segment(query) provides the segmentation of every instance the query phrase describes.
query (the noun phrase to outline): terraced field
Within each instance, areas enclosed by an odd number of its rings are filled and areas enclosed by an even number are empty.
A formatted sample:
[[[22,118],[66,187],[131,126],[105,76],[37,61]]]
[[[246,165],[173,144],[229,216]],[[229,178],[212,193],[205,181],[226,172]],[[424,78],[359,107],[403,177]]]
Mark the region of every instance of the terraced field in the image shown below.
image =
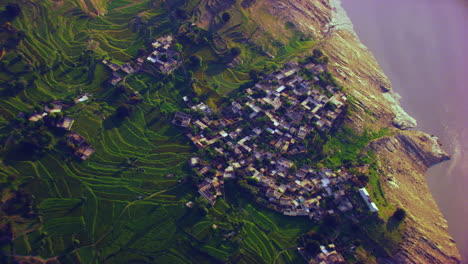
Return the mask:
[[[0,182],[7,182],[10,190],[23,190],[34,195],[33,210],[39,216],[27,222],[13,222],[15,232],[13,243],[1,246],[2,254],[8,257],[15,255],[36,255],[46,258],[58,256],[63,263],[215,263],[230,261],[234,263],[272,263],[283,249],[296,245],[297,236],[314,226],[303,220],[288,223],[284,217],[264,209],[219,203],[205,213],[202,206],[191,209],[185,208],[185,203],[198,197],[195,189],[186,179],[190,172],[185,164],[195,150],[178,129],[169,123],[174,111],[184,108],[181,97],[194,92],[201,95],[207,93],[210,104],[215,107],[220,100],[250,80],[249,70],[282,63],[312,47],[314,42],[295,39],[275,51],[276,59],[257,55],[246,45],[235,42],[235,30],[226,31],[223,37],[229,46],[238,45],[242,48],[242,66],[231,68],[221,66],[215,48],[199,49],[185,46],[186,57],[199,54],[204,58],[204,67],[194,73],[197,81],[194,86],[189,85],[182,70],[162,79],[146,74],[136,74],[125,77],[123,82],[128,88],[139,92],[144,99],[142,104],[129,106],[133,109],[130,117],[121,120],[115,116],[116,109],[130,100],[127,95],[119,93],[116,88],[106,82],[112,72],[99,61],[107,58],[120,65],[132,59],[155,38],[176,31],[181,22],[175,19],[162,1],[92,0],[50,1],[19,0],[22,12],[11,24],[16,31],[24,31],[25,37],[16,48],[7,50],[0,60],[0,141],[2,145],[0,171]],[[76,119],[72,129],[83,136],[97,151],[89,160],[81,161],[74,157],[63,143],[63,135],[53,133],[50,147],[38,155],[27,157],[17,150],[15,135],[20,135],[13,120],[21,120],[21,113],[29,114],[53,100],[70,101],[84,93],[92,94],[91,100],[63,109],[64,115]],[[277,263],[297,263],[302,260],[298,254],[289,252],[281,255]],[[235,234],[230,235],[232,226],[225,221],[243,223]],[[0,11],[10,1],[0,1]],[[223,236],[232,236],[234,241],[222,240]],[[11,88],[18,83],[24,84],[22,88]],[[219,231],[213,230],[213,224],[219,225]]]

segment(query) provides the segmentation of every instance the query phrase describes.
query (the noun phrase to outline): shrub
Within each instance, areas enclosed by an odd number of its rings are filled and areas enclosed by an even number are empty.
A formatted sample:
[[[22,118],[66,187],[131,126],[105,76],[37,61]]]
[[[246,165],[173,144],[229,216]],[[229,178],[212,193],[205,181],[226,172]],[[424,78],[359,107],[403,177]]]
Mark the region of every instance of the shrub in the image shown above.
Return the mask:
[[[231,16],[229,13],[226,12],[222,14],[222,18],[224,22],[228,22],[230,20]]]
[[[176,43],[174,46],[174,48],[177,52],[182,53],[183,49],[183,45],[179,43]]]
[[[116,111],[117,117],[121,118],[121,119],[125,118],[129,116],[132,110],[128,105],[122,104],[124,105],[119,106]]]
[[[394,212],[393,217],[393,218],[399,222],[402,222],[406,217],[406,211],[404,209],[400,208],[399,208]]]
[[[233,57],[236,57],[240,55],[241,53],[241,49],[238,47],[234,47],[232,48],[231,48],[230,52]]]
[[[21,9],[19,5],[15,3],[11,3],[7,5],[4,12],[3,13],[8,21],[12,21],[15,18],[21,13]]]
[[[199,68],[202,64],[202,58],[198,55],[191,55],[189,59],[192,66],[192,67],[197,68]]]

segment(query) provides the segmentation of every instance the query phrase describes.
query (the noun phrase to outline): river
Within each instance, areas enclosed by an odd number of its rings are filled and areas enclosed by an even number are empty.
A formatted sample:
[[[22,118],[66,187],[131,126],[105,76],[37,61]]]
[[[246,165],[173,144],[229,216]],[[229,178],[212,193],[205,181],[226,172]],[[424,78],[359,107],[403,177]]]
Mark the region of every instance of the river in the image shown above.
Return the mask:
[[[468,2],[463,0],[342,0],[342,4],[354,24],[354,28],[361,41],[371,50],[391,82],[395,91],[401,95],[401,103],[404,109],[418,121],[418,129],[438,136],[446,149],[452,156],[451,160],[432,167],[427,174],[428,184],[440,209],[448,221],[449,231],[456,241],[464,263],[468,263],[468,189],[468,157],[468,76]]]

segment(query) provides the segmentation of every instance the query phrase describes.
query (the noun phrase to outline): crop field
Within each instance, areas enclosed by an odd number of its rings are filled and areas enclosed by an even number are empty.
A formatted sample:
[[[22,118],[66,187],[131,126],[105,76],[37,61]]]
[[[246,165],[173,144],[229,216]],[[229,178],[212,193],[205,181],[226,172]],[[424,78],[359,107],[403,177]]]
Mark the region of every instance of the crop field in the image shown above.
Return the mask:
[[[17,0],[22,12],[9,22],[0,16],[0,197],[2,203],[17,194],[18,207],[7,224],[0,218],[0,228],[10,223],[14,231],[12,243],[0,243],[0,263],[5,257],[34,255],[44,258],[58,257],[62,263],[246,263],[303,263],[304,259],[296,250],[304,233],[318,231],[319,225],[304,217],[289,217],[260,206],[245,196],[234,182],[225,183],[225,195],[212,207],[197,193],[187,161],[198,152],[181,130],[170,123],[175,111],[186,111],[182,97],[196,95],[215,110],[243,87],[253,83],[255,74],[277,70],[283,64],[311,53],[316,42],[289,24],[283,25],[265,9],[262,3],[251,9],[241,8],[239,0],[227,9],[223,9],[224,1],[158,0],[85,0],[51,1]],[[120,66],[148,53],[151,42],[167,34],[173,34],[181,47],[182,66],[169,75],[158,74],[146,69],[134,74],[125,75],[116,87],[107,82],[113,72],[100,61],[105,59]],[[73,155],[73,144],[65,140],[65,132],[43,121],[29,122],[27,118],[54,100],[65,102],[61,115],[75,119],[71,130],[82,135],[96,151],[89,159],[83,161]],[[346,160],[361,159],[359,152],[375,135],[354,136],[349,133],[326,143],[324,165],[337,168]],[[369,191],[382,210],[381,214],[387,219],[394,209],[382,192],[377,171],[372,172]],[[374,241],[400,236],[402,228],[397,228],[387,238],[382,230]],[[86,93],[91,99],[74,105],[73,100]],[[34,143],[42,147],[40,151],[30,151],[24,147]],[[224,22],[220,14],[208,15],[217,11],[229,13],[230,18]],[[0,13],[12,1],[0,0]],[[370,223],[369,229],[380,230],[381,225]],[[199,66],[190,60],[200,57]],[[32,200],[32,209],[24,200]]]
[[[128,86],[146,95],[145,102],[135,107],[131,118],[115,123],[112,116],[121,98],[114,95],[114,88],[105,83],[111,73],[98,61],[103,58],[112,58],[114,63],[121,64],[135,57],[138,49],[145,46],[148,37],[172,30],[169,23],[158,23],[167,19],[160,4],[151,5],[152,1],[113,1],[108,7],[106,1],[81,1],[45,2],[21,1],[22,13],[12,24],[15,28],[27,34],[16,50],[9,51],[0,62],[3,69],[0,79],[1,84],[20,78],[28,82],[28,86],[23,90],[9,97],[1,97],[2,124],[22,112],[31,113],[34,107],[42,107],[41,103],[56,99],[73,99],[83,92],[92,93],[92,100],[64,110],[64,114],[75,119],[73,130],[83,136],[97,150],[91,159],[83,162],[78,160],[56,141],[52,149],[42,154],[36,160],[6,159],[2,174],[7,175],[12,172],[22,177],[25,189],[35,194],[34,206],[38,209],[42,224],[39,231],[19,233],[14,242],[15,254],[23,255],[38,254],[44,258],[58,256],[69,264],[79,259],[82,263],[129,263],[137,260],[148,261],[148,256],[155,256],[174,246],[174,238],[177,228],[174,222],[185,213],[183,205],[194,193],[178,181],[187,177],[187,171],[184,167],[193,149],[184,138],[169,122],[170,113],[180,107],[179,94],[173,91],[174,87],[159,85],[150,76],[140,75],[133,76],[127,80]],[[164,28],[152,27],[153,33],[147,35],[134,32],[129,26],[129,19],[139,15],[152,18],[154,25],[164,25]],[[106,16],[94,17],[93,12],[105,12]],[[2,138],[8,138],[8,131],[2,128]],[[5,144],[3,151],[7,153],[11,145]],[[142,253],[130,253],[136,250]]]
[[[129,117],[121,120],[116,117],[116,109],[129,100],[128,96],[120,94],[107,81],[112,72],[99,61],[106,58],[119,65],[131,60],[156,37],[175,32],[178,25],[161,1],[94,0],[50,1],[19,0],[22,12],[11,24],[15,30],[24,32],[25,36],[16,48],[3,51],[0,62],[0,137],[2,144],[0,154],[4,162],[0,166],[0,178],[4,183],[12,174],[17,176],[11,184],[12,189],[21,188],[34,195],[33,208],[38,217],[31,223],[14,223],[15,237],[11,245],[2,245],[1,250],[7,255],[36,255],[46,258],[57,256],[64,263],[217,263],[221,262],[244,263],[272,263],[277,257],[277,263],[300,263],[303,259],[294,251],[289,251],[278,257],[280,251],[295,246],[297,237],[312,227],[306,220],[290,221],[277,213],[251,206],[232,206],[222,200],[206,212],[199,208],[187,209],[184,204],[190,200],[199,199],[194,187],[186,181],[188,174],[187,161],[195,150],[179,129],[170,123],[174,111],[183,109],[182,96],[194,92],[209,95],[207,101],[215,107],[220,100],[250,80],[249,70],[280,64],[312,47],[314,42],[294,39],[283,47],[273,51],[277,57],[255,56],[255,52],[246,45],[235,42],[236,36],[243,28],[223,29],[221,36],[227,47],[240,46],[242,65],[230,68],[218,63],[221,46],[201,49],[188,46],[184,47],[185,56],[197,54],[203,57],[204,66],[193,74],[199,80],[192,86],[186,84],[184,75],[180,69],[173,76],[158,78],[148,74],[136,74],[125,77],[122,83],[143,96],[143,103],[131,105],[132,111]],[[53,134],[51,146],[38,155],[25,156],[16,150],[12,131],[19,134],[11,121],[22,113],[29,114],[52,100],[70,101],[84,93],[91,94],[91,100],[63,109],[63,115],[76,119],[72,130],[82,135],[96,151],[87,161],[79,161],[63,143],[63,136]],[[10,85],[22,83],[23,87],[12,91]],[[11,1],[0,1],[0,11]],[[232,19],[245,19],[240,15]]]

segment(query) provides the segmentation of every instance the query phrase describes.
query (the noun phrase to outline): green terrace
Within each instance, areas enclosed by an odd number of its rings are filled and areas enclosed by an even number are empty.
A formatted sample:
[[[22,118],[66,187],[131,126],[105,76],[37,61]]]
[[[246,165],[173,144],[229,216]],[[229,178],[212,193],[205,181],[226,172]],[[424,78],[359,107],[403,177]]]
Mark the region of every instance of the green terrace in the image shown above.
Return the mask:
[[[240,194],[236,183],[227,183],[225,198],[211,208],[199,196],[190,180],[191,172],[186,162],[197,151],[181,130],[171,124],[173,113],[185,109],[182,98],[186,94],[198,95],[215,108],[252,80],[251,71],[269,72],[295,57],[312,53],[315,42],[290,25],[280,25],[282,34],[275,35],[257,28],[276,20],[263,9],[251,10],[240,7],[240,0],[224,12],[230,13],[230,20],[222,22],[222,14],[216,14],[213,25],[206,24],[201,18],[208,10],[192,1],[129,0],[13,1],[0,1],[0,13],[11,2],[19,3],[21,10],[16,17],[2,16],[0,20],[0,148],[1,228],[10,226],[14,234],[14,240],[0,244],[0,261],[12,262],[15,256],[58,257],[62,263],[299,263],[304,259],[296,250],[286,250],[302,245],[301,235],[318,229],[318,224],[301,217],[293,219],[259,206]],[[152,40],[171,33],[183,47],[184,65],[169,75],[128,74],[117,87],[106,83],[112,72],[100,60],[107,59],[120,66],[147,52]],[[56,99],[66,103],[61,115],[75,119],[72,131],[79,133],[96,151],[89,159],[82,161],[72,154],[62,132],[48,125],[46,121],[30,122],[25,119]],[[91,94],[88,101],[73,105],[72,101],[82,94]],[[131,97],[136,91],[144,99],[136,104]],[[329,157],[326,162],[335,163],[347,156],[343,154],[337,158]],[[369,180],[373,186],[378,186],[378,175]],[[378,197],[378,189],[373,187],[371,195]],[[201,58],[200,64],[194,63],[194,56]],[[190,200],[196,204],[191,208],[186,205]],[[254,12],[261,15],[253,19]],[[329,147],[340,145],[332,142]]]

